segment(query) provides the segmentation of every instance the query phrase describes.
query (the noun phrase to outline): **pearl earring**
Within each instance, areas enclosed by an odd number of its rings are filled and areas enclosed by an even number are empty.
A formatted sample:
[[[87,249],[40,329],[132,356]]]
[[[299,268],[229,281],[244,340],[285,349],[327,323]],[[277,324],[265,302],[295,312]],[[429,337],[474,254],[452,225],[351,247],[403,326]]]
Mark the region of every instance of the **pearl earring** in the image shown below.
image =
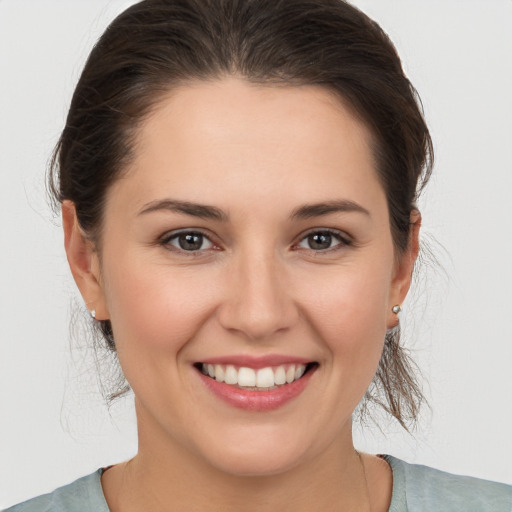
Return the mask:
[[[90,313],[91,316],[94,320],[96,317],[96,312],[95,310],[91,310]]]
[[[394,307],[393,305],[392,312],[395,314],[399,314],[402,310],[401,306],[399,305],[395,305]]]

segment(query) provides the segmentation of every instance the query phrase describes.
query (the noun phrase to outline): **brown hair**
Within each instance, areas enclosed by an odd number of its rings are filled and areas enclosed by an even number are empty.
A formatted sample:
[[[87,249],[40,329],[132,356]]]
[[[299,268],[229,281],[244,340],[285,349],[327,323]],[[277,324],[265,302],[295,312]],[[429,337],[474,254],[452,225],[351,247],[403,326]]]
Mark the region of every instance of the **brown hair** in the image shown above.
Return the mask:
[[[287,85],[319,85],[335,92],[349,104],[373,133],[377,173],[387,196],[393,240],[398,256],[408,247],[410,236],[410,216],[419,193],[430,176],[433,156],[432,144],[416,91],[405,75],[393,44],[377,24],[356,8],[341,0],[145,0],[130,7],[113,21],[92,50],[76,87],[65,126],[52,159],[49,185],[55,201],[71,200],[75,203],[79,224],[101,248],[102,215],[106,194],[132,157],[137,128],[167,91],[192,80],[209,80],[235,74],[251,82]],[[422,397],[411,362],[399,342],[399,330],[388,333],[379,367],[365,400],[381,405],[404,426],[416,417]],[[113,327],[109,321],[96,322],[111,350],[115,350]]]

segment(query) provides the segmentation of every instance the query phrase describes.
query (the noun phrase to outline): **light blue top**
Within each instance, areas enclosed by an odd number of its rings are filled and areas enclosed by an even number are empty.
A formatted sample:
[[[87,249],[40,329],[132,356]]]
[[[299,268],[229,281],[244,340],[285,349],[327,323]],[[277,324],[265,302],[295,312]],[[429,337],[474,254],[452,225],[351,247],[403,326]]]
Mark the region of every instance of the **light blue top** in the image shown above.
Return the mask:
[[[388,512],[512,512],[512,486],[470,477],[453,475],[424,466],[409,464],[391,456],[383,456],[391,466],[393,473],[393,482],[392,501]],[[53,492],[11,507],[3,512],[109,512],[100,481],[103,470],[99,470]]]

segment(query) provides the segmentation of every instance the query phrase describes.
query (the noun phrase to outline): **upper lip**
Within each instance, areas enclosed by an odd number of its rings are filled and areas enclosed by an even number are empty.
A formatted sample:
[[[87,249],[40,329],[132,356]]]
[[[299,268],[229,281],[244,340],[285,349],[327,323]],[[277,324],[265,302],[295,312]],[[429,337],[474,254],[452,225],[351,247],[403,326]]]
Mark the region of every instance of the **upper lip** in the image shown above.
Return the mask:
[[[294,356],[290,356],[277,354],[260,356],[240,355],[231,355],[208,358],[200,361],[199,363],[216,365],[214,364],[232,365],[238,367],[247,367],[257,369],[268,367],[279,366],[289,364],[301,364],[306,365],[313,362],[313,360]]]

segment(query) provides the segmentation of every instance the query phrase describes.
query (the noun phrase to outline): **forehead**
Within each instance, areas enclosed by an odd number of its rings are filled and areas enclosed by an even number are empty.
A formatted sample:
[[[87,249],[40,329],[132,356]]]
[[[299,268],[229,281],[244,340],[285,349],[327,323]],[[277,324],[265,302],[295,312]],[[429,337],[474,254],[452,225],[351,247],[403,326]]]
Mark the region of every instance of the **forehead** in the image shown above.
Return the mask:
[[[125,180],[121,180],[121,186],[131,189],[141,202],[153,199],[166,193],[184,200],[205,202],[205,190],[208,203],[239,199],[242,203],[253,195],[272,195],[282,203],[285,197],[301,202],[330,199],[337,189],[341,195],[382,194],[375,171],[371,135],[366,127],[339,98],[326,89],[315,86],[260,86],[235,77],[216,81],[191,83],[173,90],[159,102],[151,114],[141,125],[136,143],[134,159]]]

